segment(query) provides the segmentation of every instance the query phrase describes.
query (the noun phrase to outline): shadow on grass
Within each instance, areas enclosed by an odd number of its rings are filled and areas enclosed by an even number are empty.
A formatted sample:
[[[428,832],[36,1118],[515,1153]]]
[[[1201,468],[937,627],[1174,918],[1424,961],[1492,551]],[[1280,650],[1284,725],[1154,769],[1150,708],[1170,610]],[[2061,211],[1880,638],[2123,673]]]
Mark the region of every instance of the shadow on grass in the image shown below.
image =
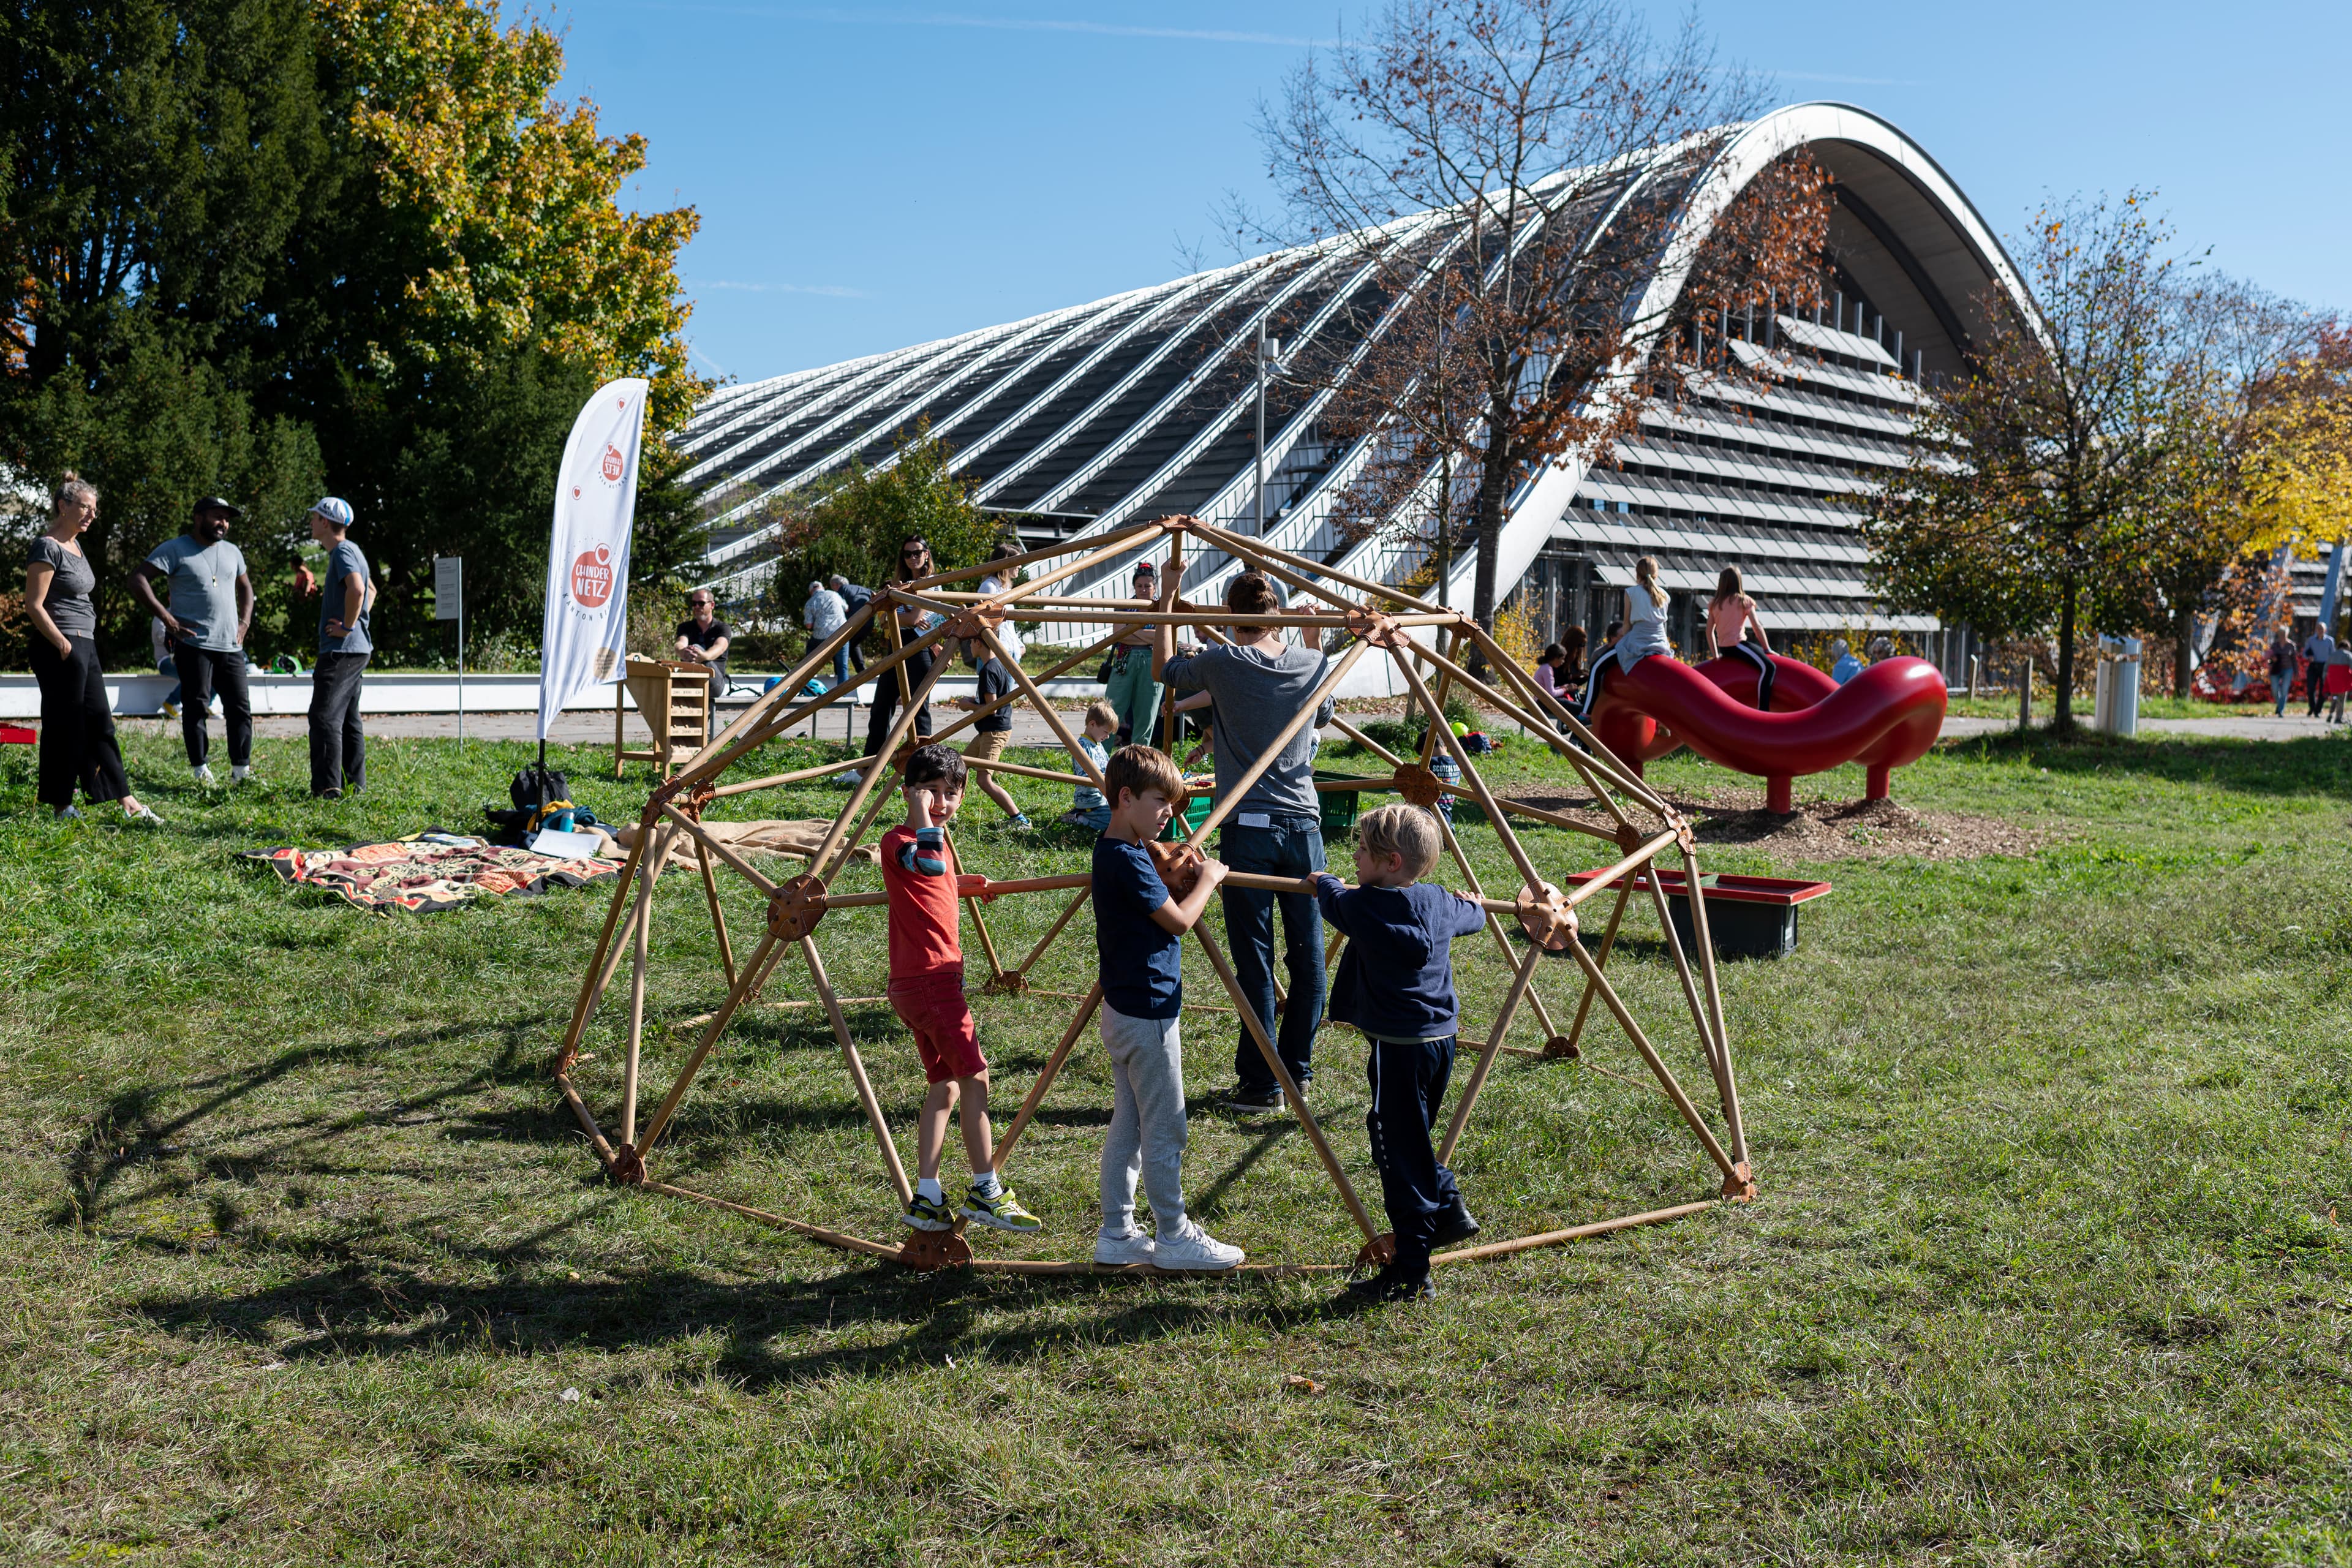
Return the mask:
[[[1947,743],[1942,749],[1954,757],[1975,763],[2024,762],[2056,773],[2079,774],[2126,772],[2169,783],[2204,784],[2256,795],[2280,796],[2316,794],[2352,795],[2352,743],[2338,736],[2319,736],[2286,741],[2185,739],[2162,731],[2125,739],[2080,730],[2072,739],[2058,739],[2043,729],[2020,735],[2013,731],[1989,733]]]
[[[135,1192],[118,1190],[126,1176],[152,1163],[191,1152],[173,1142],[193,1135],[217,1114],[295,1075],[323,1066],[354,1066],[406,1056],[453,1039],[481,1035],[484,1026],[470,1023],[383,1036],[364,1042],[291,1047],[260,1064],[183,1082],[133,1085],[112,1094],[64,1160],[64,1193],[47,1217],[52,1226],[88,1226],[113,1212],[193,1186],[188,1176],[168,1175]],[[486,1089],[541,1083],[544,1074],[523,1064],[529,1042],[540,1039],[545,1021],[533,1017],[496,1027],[501,1042],[494,1059],[466,1077],[375,1110],[306,1116],[237,1127],[238,1139],[269,1138],[262,1149],[242,1148],[233,1155],[204,1156],[206,1167],[225,1158],[247,1179],[261,1173],[285,1171],[288,1160],[363,1127],[398,1122]],[[562,1137],[567,1124],[556,1106],[470,1114],[467,1125],[476,1135],[544,1144]],[[193,1093],[196,1102],[168,1117],[159,1113],[164,1102]]]
[[[1357,1312],[1361,1304],[1339,1299],[1339,1275],[1318,1277],[1310,1298],[1251,1277],[1178,1282],[1113,1276],[996,1276],[957,1270],[923,1274],[877,1262],[816,1279],[772,1279],[735,1286],[677,1268],[655,1268],[604,1282],[460,1284],[431,1278],[377,1258],[319,1257],[318,1247],[272,1247],[325,1266],[287,1283],[234,1295],[149,1294],[131,1308],[164,1331],[206,1338],[224,1335],[267,1346],[284,1359],[320,1362],[491,1349],[519,1355],[576,1348],[625,1352],[685,1341],[718,1330],[725,1336],[716,1370],[752,1389],[888,1372],[960,1353],[1024,1361],[1066,1350],[1070,1340],[1131,1344],[1233,1321],[1281,1330]],[[495,1253],[512,1262],[620,1199],[605,1196]],[[854,1331],[866,1343],[786,1353],[777,1340]],[[1070,1306],[1099,1309],[1073,1319],[1066,1312],[1039,1312],[1025,1325],[1007,1325],[1005,1311]]]

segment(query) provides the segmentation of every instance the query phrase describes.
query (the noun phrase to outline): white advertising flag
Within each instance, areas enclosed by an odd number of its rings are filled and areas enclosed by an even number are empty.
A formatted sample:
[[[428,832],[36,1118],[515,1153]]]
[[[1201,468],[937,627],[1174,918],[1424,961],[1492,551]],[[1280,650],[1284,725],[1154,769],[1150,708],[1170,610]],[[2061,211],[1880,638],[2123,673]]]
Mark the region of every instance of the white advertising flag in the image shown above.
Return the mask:
[[[648,383],[640,377],[607,383],[583,406],[572,429],[558,476],[543,626],[538,738],[544,742],[554,717],[584,686],[618,680],[625,665],[629,545],[638,479],[643,418]]]

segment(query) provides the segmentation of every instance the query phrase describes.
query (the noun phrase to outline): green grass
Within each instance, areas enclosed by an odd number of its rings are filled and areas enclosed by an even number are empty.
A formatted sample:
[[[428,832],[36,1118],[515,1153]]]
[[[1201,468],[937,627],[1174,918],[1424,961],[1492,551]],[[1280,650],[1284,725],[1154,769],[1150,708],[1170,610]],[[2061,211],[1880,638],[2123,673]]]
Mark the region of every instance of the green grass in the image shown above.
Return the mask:
[[[521,745],[379,742],[370,795],[327,806],[302,798],[298,744],[262,744],[263,789],[201,798],[182,786],[175,741],[131,737],[132,773],[171,829],[50,826],[30,803],[30,748],[0,748],[0,1521],[18,1559],[194,1563],[1156,1563],[2335,1562],[2352,1558],[2352,1264],[2331,1211],[2352,1199],[2347,747],[1995,737],[1941,752],[1897,776],[1906,805],[1993,814],[2059,830],[2058,847],[2029,860],[1837,862],[1790,960],[1726,966],[1725,993],[1762,1194],[1754,1205],[1443,1275],[1434,1306],[1349,1315],[1329,1275],[1194,1282],[907,1274],[697,1205],[604,1185],[547,1078],[548,1058],[604,909],[583,891],[388,920],[292,894],[231,858],[241,848],[469,825],[528,753]],[[704,1190],[887,1237],[893,1206],[829,1037],[806,1008],[757,1013],[716,1050],[656,1165]],[[1468,1196],[1497,1237],[1709,1195],[1710,1170],[1659,1095],[1569,1066],[1498,1067],[1457,1162]],[[1265,1259],[1333,1260],[1355,1246],[1298,1133],[1202,1108],[1193,1121],[1187,1187],[1211,1227]],[[992,1252],[1075,1258],[1086,1244],[1108,1086],[1097,1050],[1082,1047],[1008,1174],[1052,1232]],[[652,1015],[662,1025],[711,1007],[721,990],[692,877],[661,884]],[[1612,969],[1695,1090],[1705,1079],[1654,923],[1639,921]],[[1068,1005],[978,1002],[1006,1101],[1024,1091]],[[1360,1045],[1328,1032],[1316,1101],[1368,1197]],[[1080,864],[1078,843],[1015,841],[975,795],[961,836],[968,862],[998,876]],[[843,992],[881,989],[880,918],[841,910],[818,933]],[[861,1006],[851,1022],[902,1129],[922,1086],[888,1015]],[[1228,1080],[1229,1017],[1189,1016],[1195,1095]],[[606,1007],[581,1077],[602,1110],[616,1098],[619,1008]],[[643,800],[583,749],[568,755],[580,795],[614,817]],[[1474,1024],[1500,994],[1501,963],[1477,941],[1457,950]],[[989,909],[1000,944],[1024,951],[1056,908],[1043,898]],[[1092,959],[1083,921],[1040,967],[1041,984],[1082,990]],[[1547,867],[1595,864],[1588,841],[1545,830],[1529,841]],[[1679,789],[1745,780],[1672,759],[1652,773]],[[1640,1064],[1605,1026],[1589,1059],[1619,1073]],[[1565,777],[1510,747],[1497,778]],[[1468,829],[1484,876],[1503,877],[1492,832]],[[748,944],[757,907],[730,892],[730,921]],[[842,797],[816,788],[778,809],[822,813]],[[1575,990],[1550,966],[1538,986],[1565,1010]],[[1719,869],[1769,869],[1753,853],[1713,851]],[[1801,787],[1851,798],[1849,769]],[[649,1100],[682,1053],[655,1049]],[[810,994],[788,965],[770,999]],[[1033,814],[1065,797],[1016,784]]]

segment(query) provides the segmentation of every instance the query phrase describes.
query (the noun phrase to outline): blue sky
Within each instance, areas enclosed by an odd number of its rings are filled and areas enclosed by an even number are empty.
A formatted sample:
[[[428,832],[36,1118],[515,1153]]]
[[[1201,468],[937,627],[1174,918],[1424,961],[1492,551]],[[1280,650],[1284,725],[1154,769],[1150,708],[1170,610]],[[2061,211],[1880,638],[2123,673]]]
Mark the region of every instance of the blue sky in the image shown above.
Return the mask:
[[[1177,276],[1180,246],[1207,242],[1211,262],[1231,258],[1216,237],[1213,209],[1227,190],[1261,204],[1270,196],[1252,117],[1308,47],[1362,17],[1364,5],[1202,0],[1184,5],[1013,0],[820,5],[751,0],[570,0],[547,13],[567,40],[567,92],[595,98],[605,127],[646,134],[652,161],[625,199],[640,207],[692,203],[704,221],[680,268],[697,306],[689,335],[700,371],[750,380],[1016,318]],[[2231,271],[2318,306],[2352,307],[2352,223],[2337,68],[2352,43],[2352,6],[2249,0],[2231,5],[1989,3],[1935,6],[1795,2],[1702,9],[1724,58],[1770,79],[1781,101],[1839,98],[1887,116],[1937,158],[2000,233],[2013,234],[2046,196],[2154,187],[2181,236]]]

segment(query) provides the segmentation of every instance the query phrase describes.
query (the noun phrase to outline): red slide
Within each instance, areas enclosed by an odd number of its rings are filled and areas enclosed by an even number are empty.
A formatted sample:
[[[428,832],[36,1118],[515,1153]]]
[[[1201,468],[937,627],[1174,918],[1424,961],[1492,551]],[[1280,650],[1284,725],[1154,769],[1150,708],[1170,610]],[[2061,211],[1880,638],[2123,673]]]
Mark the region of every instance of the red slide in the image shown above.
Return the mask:
[[[1922,658],[1893,658],[1870,665],[1842,688],[1812,667],[1775,655],[1774,711],[1761,712],[1753,706],[1759,675],[1745,659],[1720,658],[1694,667],[1664,655],[1643,658],[1629,674],[1610,662],[1592,710],[1592,726],[1603,744],[1635,768],[1684,744],[1717,764],[1766,778],[1769,810],[1789,811],[1790,778],[1859,761],[1868,767],[1867,796],[1886,797],[1891,770],[1925,755],[1938,736],[1948,700],[1941,671]]]

